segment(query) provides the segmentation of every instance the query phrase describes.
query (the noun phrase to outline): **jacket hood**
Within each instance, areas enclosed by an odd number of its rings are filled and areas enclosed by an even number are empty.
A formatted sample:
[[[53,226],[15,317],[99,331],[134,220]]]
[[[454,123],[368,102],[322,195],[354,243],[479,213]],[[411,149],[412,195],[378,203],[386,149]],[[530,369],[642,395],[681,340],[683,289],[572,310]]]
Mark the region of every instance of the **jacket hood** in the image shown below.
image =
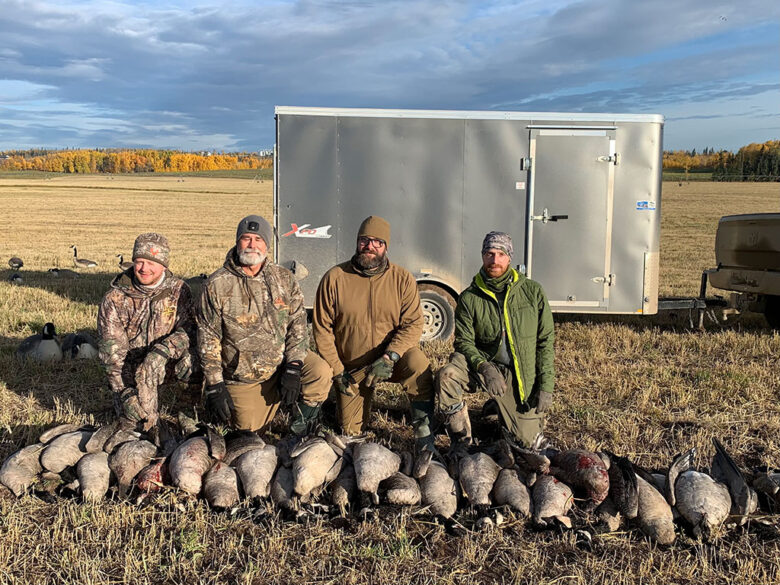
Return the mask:
[[[111,287],[120,291],[129,296],[136,298],[145,298],[154,297],[163,294],[168,294],[175,284],[175,279],[173,273],[166,269],[164,279],[162,283],[159,287],[152,289],[136,283],[133,274],[133,268],[129,268],[116,276],[111,283]]]

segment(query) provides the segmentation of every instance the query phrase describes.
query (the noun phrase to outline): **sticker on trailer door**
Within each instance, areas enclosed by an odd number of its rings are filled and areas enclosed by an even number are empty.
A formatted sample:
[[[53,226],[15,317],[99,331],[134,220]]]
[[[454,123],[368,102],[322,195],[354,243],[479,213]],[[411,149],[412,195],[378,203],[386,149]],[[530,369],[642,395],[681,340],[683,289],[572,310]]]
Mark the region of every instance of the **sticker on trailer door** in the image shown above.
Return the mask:
[[[291,226],[291,230],[281,236],[281,237],[285,237],[293,235],[300,238],[331,238],[333,234],[329,234],[328,230],[333,226],[327,225],[314,228],[308,227],[312,224],[304,224],[300,226],[292,222]]]
[[[656,202],[649,200],[642,201],[636,201],[636,210],[656,210]]]

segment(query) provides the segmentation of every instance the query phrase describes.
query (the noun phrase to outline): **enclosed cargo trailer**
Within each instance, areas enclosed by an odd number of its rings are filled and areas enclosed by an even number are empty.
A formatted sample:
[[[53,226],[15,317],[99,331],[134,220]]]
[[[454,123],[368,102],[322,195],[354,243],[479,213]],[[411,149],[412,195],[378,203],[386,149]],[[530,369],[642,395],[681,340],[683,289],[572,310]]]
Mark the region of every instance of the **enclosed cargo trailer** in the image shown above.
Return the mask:
[[[355,251],[357,227],[367,215],[379,215],[391,222],[392,236],[387,256],[414,274],[420,286],[426,320],[425,339],[447,337],[452,333],[454,301],[481,267],[480,243],[487,232],[495,230],[509,232],[514,242],[513,265],[544,286],[553,312],[649,314],[657,313],[663,116],[655,115],[304,108],[276,107],[276,131],[274,212],[276,261],[297,273],[308,306],[312,306],[319,279],[331,266],[349,259]]]

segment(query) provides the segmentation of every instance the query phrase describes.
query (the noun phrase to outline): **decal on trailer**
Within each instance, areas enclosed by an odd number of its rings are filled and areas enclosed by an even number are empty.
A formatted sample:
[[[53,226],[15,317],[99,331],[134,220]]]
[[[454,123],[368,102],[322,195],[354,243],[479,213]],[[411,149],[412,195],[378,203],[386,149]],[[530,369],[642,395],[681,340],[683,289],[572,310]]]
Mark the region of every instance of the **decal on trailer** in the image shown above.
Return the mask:
[[[291,226],[291,230],[281,236],[281,237],[285,237],[293,235],[296,237],[307,238],[331,238],[333,234],[329,234],[328,231],[332,226],[328,225],[312,228],[308,227],[312,224],[304,224],[300,226],[292,222]]]
[[[642,201],[636,201],[636,210],[656,210],[656,202],[651,200],[646,200]]]

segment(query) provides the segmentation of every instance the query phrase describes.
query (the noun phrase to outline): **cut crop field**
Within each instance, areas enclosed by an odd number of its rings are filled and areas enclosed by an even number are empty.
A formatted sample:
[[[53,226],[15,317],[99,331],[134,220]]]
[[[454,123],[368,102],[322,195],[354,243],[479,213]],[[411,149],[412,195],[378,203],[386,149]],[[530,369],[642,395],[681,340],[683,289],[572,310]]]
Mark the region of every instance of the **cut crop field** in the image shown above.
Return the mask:
[[[229,513],[214,513],[203,500],[190,501],[172,489],[145,505],[116,499],[93,505],[45,494],[46,485],[20,499],[0,492],[0,583],[577,583],[780,583],[780,517],[762,516],[706,545],[681,529],[673,546],[660,547],[633,528],[610,534],[595,534],[589,544],[575,531],[539,530],[511,515],[498,530],[455,537],[418,511],[384,508],[368,521],[322,517],[296,523],[273,516],[257,524],[247,504]],[[167,235],[172,245],[172,271],[184,277],[215,271],[233,242],[237,220],[249,213],[271,214],[272,184],[268,179],[184,176],[126,177],[91,176],[50,178],[0,175],[0,261],[17,255],[24,260],[22,285],[9,284],[10,269],[0,269],[0,459],[30,442],[53,423],[103,423],[112,419],[112,405],[100,367],[94,362],[64,362],[48,365],[20,364],[13,355],[19,342],[52,320],[61,334],[82,329],[95,333],[97,306],[117,270],[117,253],[129,260],[134,236],[154,229]],[[780,334],[769,329],[761,315],[746,316],[730,329],[708,322],[704,331],[687,329],[687,315],[646,317],[560,317],[556,315],[556,395],[545,432],[556,446],[608,449],[653,470],[666,468],[675,454],[696,446],[698,468],[710,468],[713,436],[721,440],[742,468],[780,468]],[[721,215],[780,210],[780,183],[667,182],[663,185],[660,296],[696,296],[702,269],[714,267],[714,231]],[[398,387],[386,384],[380,392],[371,425],[376,436],[401,448],[411,446],[411,434],[403,418],[407,404]],[[71,245],[77,245],[79,256],[98,261],[97,269],[78,270],[80,276],[55,278],[46,270],[56,266],[73,269]],[[169,413],[194,410],[179,387],[165,387],[161,400]],[[435,370],[442,366],[452,346],[432,343],[425,347]],[[479,432],[489,428],[479,417],[480,397],[472,396],[469,405]],[[274,439],[285,428],[283,414],[272,429]],[[589,519],[580,512],[574,523],[587,530]],[[466,513],[458,518],[469,528],[474,520]],[[438,445],[446,449],[447,437],[441,434]]]

